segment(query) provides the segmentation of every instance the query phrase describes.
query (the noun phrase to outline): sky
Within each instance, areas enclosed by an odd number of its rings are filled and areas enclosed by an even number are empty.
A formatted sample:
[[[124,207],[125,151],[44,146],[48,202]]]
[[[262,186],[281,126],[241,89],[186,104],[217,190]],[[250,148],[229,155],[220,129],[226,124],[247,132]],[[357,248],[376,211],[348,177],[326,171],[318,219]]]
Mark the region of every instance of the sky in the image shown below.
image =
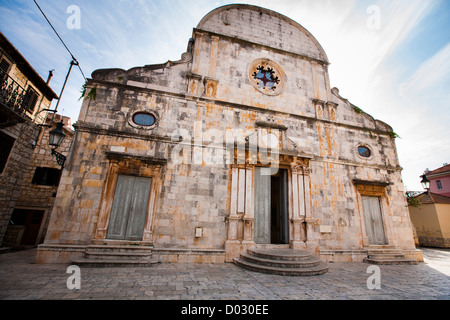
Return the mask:
[[[296,21],[313,34],[325,50],[331,63],[329,70],[331,86],[339,89],[340,95],[375,118],[389,124],[400,137],[396,142],[405,188],[409,191],[421,191],[420,177],[427,168],[432,170],[450,162],[450,0],[248,0],[238,2],[261,6],[278,12]],[[204,16],[217,7],[236,2],[219,0],[36,0],[79,63],[87,79],[94,70],[106,68],[128,69],[132,67],[163,63],[169,60],[178,60],[186,49],[193,30]],[[46,81],[49,70],[55,69],[50,86],[59,95],[72,58],[46,21],[33,0],[0,0],[0,29]],[[84,79],[80,71],[75,68],[71,73],[58,109],[59,113],[71,117],[73,124],[77,121],[81,105],[79,98]]]

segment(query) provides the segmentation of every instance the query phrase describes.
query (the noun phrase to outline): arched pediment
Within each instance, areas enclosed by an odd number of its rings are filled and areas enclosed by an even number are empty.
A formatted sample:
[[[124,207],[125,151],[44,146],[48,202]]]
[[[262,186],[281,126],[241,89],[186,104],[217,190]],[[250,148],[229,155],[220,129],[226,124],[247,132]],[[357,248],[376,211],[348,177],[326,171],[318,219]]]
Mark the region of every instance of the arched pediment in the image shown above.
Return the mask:
[[[255,6],[243,4],[233,4],[220,7],[207,14],[198,24],[197,29],[203,30],[232,37],[295,53],[328,63],[328,58],[323,48],[310,32],[298,23],[291,19],[283,15],[271,10]]]

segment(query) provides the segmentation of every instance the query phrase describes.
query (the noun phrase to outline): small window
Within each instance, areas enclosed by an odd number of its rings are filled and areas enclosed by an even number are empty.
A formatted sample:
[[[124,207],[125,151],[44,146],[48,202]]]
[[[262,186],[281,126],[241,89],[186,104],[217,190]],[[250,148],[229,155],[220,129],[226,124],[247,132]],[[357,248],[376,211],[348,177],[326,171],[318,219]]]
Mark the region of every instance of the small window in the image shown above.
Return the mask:
[[[438,190],[442,190],[443,188],[442,189],[442,184],[440,180],[437,180],[437,184]]]
[[[252,75],[254,79],[258,82],[258,86],[263,89],[268,89],[274,91],[276,90],[276,86],[279,82],[280,84],[280,80],[275,74],[275,70],[267,66],[267,70],[264,66],[258,66],[256,70]]]
[[[363,146],[359,146],[361,147],[358,147],[358,153],[361,157],[368,158],[371,156],[371,152],[369,148]]]
[[[43,167],[40,167],[36,168],[34,176],[32,180],[32,184],[36,185],[51,186],[58,186],[61,176],[61,172],[63,172],[59,169],[49,168]]]
[[[14,144],[15,140],[15,139],[7,135],[2,132],[0,132],[0,173],[2,173],[5,167]]]
[[[149,113],[136,113],[133,117],[133,122],[138,125],[140,126],[149,127],[153,126],[155,124],[156,120],[155,116]]]
[[[23,102],[23,105],[29,112],[33,113],[37,103],[39,96],[35,90],[30,86],[29,86],[25,94]]]

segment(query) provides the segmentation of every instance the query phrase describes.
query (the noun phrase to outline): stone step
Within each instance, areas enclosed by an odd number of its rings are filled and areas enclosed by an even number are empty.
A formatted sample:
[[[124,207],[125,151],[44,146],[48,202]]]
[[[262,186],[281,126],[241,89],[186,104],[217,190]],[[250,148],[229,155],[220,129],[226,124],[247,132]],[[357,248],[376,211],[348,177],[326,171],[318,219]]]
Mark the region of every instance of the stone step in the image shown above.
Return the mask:
[[[364,262],[372,264],[381,265],[403,265],[401,264],[415,265],[419,263],[415,260],[413,259],[401,258],[392,258],[388,259],[375,257],[366,257],[365,259],[364,257]]]
[[[401,253],[368,253],[368,258],[383,259],[404,259],[405,257],[405,255]]]
[[[255,248],[251,248],[246,252],[250,255],[264,259],[278,260],[287,261],[297,261],[308,260],[313,256],[309,253],[304,251],[283,248],[277,249]]]
[[[86,247],[84,258],[79,259],[72,261],[73,264],[85,267],[147,267],[159,262],[152,257],[152,246],[142,246],[122,244],[93,244]]]
[[[373,254],[382,254],[386,253],[386,254],[390,253],[395,254],[402,254],[402,250],[396,249],[368,249],[367,252]]]
[[[260,258],[259,256],[255,256],[250,254],[241,254],[240,259],[247,262],[261,265],[282,268],[308,268],[318,266],[320,262],[320,260],[314,257],[310,257],[306,259],[302,259],[298,261],[294,260],[270,259]]]
[[[247,270],[259,272],[263,273],[280,275],[287,276],[315,276],[324,274],[328,271],[328,267],[326,263],[321,261],[320,260],[319,265],[313,267],[303,268],[290,268],[269,266],[253,263],[238,258],[233,260],[237,265]]]
[[[144,253],[151,252],[153,248],[152,246],[141,246],[121,245],[90,245],[86,247],[86,252],[90,253],[99,252],[123,252]]]
[[[142,260],[144,263],[152,258],[152,247],[140,246],[116,245],[91,245],[86,248],[85,255],[85,259],[92,259],[115,260]]]
[[[364,262],[373,264],[384,265],[389,265],[410,264],[417,264],[417,261],[413,259],[407,259],[401,249],[397,249],[393,246],[385,245],[380,245],[378,246],[371,246],[367,248],[367,256],[364,260]]]
[[[314,276],[323,274],[328,271],[328,265],[306,251],[296,250],[282,247],[276,248],[259,247],[249,249],[238,258],[234,259],[235,264],[245,269],[258,272],[281,275],[288,276]]]
[[[140,260],[129,260],[115,259],[117,260],[111,259],[92,259],[83,258],[77,259],[72,261],[72,264],[80,267],[93,268],[107,268],[142,267],[149,267],[158,263],[158,260],[154,259],[146,261]]]
[[[101,259],[124,260],[144,260],[146,261],[151,259],[152,258],[152,254],[150,251],[149,253],[145,252],[86,252],[84,256],[88,259]]]
[[[391,250],[395,249],[395,246],[391,245],[372,245],[365,247],[369,250],[377,250],[382,249]]]

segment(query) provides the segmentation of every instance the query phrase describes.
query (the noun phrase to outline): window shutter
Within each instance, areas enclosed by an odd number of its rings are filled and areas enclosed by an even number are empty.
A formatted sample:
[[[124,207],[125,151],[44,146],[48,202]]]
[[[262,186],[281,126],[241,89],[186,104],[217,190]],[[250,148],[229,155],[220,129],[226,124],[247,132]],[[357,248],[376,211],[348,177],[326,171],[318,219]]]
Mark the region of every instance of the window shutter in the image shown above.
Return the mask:
[[[10,70],[11,64],[6,58],[1,58],[0,65],[0,79],[3,80],[5,76],[6,75],[8,74]]]
[[[24,107],[30,112],[34,112],[39,95],[37,93],[31,86],[29,86],[25,95],[24,100]]]
[[[58,169],[43,167],[37,167],[35,171],[35,173],[32,180],[32,184],[37,185],[54,186],[58,186],[60,181],[62,170]]]
[[[2,58],[0,62],[0,69],[6,73],[8,73],[10,68],[11,64],[6,58]]]
[[[15,140],[15,139],[1,132],[0,133],[0,173],[2,173],[5,167],[14,144]]]

